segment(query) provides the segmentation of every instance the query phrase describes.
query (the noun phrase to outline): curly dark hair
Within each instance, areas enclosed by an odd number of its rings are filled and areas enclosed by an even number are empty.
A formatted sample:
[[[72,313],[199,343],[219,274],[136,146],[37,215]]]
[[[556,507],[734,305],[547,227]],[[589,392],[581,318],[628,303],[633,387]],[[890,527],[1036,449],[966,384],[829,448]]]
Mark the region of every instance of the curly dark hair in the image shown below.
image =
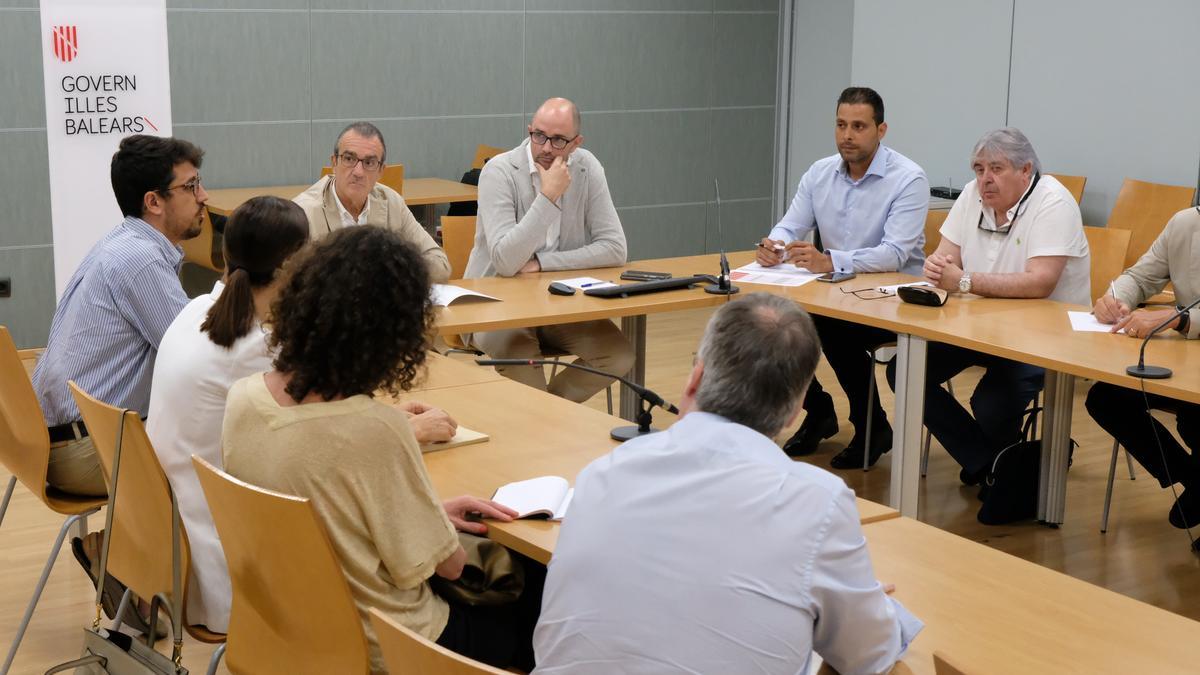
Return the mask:
[[[313,391],[326,400],[383,390],[394,395],[411,388],[423,371],[428,337],[434,322],[427,268],[419,252],[390,229],[371,225],[343,228],[296,255],[286,266],[289,276],[272,306],[270,346],[277,351],[273,368],[291,377],[285,391],[298,402]]]

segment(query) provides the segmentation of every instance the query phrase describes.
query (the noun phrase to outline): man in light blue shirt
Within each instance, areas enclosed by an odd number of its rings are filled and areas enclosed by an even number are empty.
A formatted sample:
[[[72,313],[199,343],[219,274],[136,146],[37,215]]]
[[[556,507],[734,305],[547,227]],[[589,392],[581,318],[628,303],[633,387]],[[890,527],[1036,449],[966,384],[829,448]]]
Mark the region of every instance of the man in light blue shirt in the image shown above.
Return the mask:
[[[631,440],[582,470],[550,564],[534,641],[538,674],[807,673],[814,650],[841,674],[887,673],[923,625],[891,597],[875,577],[852,491],[838,477],[812,465],[791,461],[770,439],[794,419],[819,358],[817,335],[806,312],[787,298],[757,292],[722,306],[709,321],[680,403],[682,418],[667,430]]]
[[[757,261],[766,267],[788,262],[817,273],[902,272],[915,275],[922,273],[925,220],[930,196],[927,178],[919,165],[880,143],[887,131],[882,98],[870,88],[852,87],[844,90],[837,101],[835,138],[839,153],[815,162],[803,176],[788,212],[758,247]],[[848,398],[854,434],[848,446],[831,460],[832,467],[842,469],[862,467],[868,414],[873,417],[869,463],[873,465],[892,445],[891,427],[877,397],[868,411],[868,378],[875,374],[867,352],[879,345],[896,340],[894,333],[874,327],[820,316],[813,318],[826,356]],[[791,457],[812,454],[822,439],[832,437],[839,429],[831,397],[814,378],[804,403],[806,418],[795,434],[783,446]],[[817,235],[815,245],[804,240],[815,228]]]

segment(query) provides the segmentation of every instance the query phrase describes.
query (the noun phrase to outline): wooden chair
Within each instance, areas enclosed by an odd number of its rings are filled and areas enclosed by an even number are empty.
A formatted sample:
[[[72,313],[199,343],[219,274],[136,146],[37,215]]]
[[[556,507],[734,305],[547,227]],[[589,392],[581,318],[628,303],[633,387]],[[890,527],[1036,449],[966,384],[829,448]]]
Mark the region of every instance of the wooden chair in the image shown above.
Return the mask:
[[[44,348],[36,348],[32,349],[24,349],[16,351],[27,374],[31,380],[38,361],[44,352]]]
[[[211,510],[229,568],[233,591],[226,664],[232,673],[365,673],[369,671],[368,649],[360,618],[348,584],[325,531],[308,500],[252,486],[229,475],[199,457],[191,457]]]
[[[391,188],[403,196],[404,164],[388,164],[384,166],[383,173],[377,182]],[[332,167],[326,166],[321,169],[321,177],[332,174]]]
[[[933,651],[934,668],[936,675],[971,675],[972,671],[968,670],[961,662],[941,651]]]
[[[76,535],[84,538],[87,533],[87,516],[97,512],[105,503],[105,498],[74,496],[47,486],[46,479],[50,450],[50,441],[44,418],[28,373],[33,372],[29,361],[42,350],[26,350],[18,351],[7,328],[0,325],[0,461],[11,474],[0,505],[0,521],[1,525],[17,482],[22,484],[49,509],[65,517],[15,635],[0,672],[7,672],[13,660],[71,526],[77,526]]]
[[[369,615],[388,669],[391,673],[410,675],[499,675],[507,672],[453,652],[425,638],[393,620],[373,607]]]
[[[476,229],[476,216],[442,216],[441,221],[443,249],[447,255],[451,266],[450,280],[462,279],[469,256],[474,244]],[[459,335],[447,335],[443,337],[448,347],[447,353],[466,353],[480,356],[484,354],[466,345]],[[547,351],[540,357],[557,361],[570,354],[560,351]],[[607,407],[609,415],[613,414],[612,386],[606,389]],[[552,370],[552,378],[557,369],[556,365]]]
[[[202,218],[200,235],[194,238],[180,242],[184,252],[184,261],[189,262],[216,272],[224,272],[224,263],[222,254],[215,244],[216,239],[212,222],[208,210],[204,209]]]
[[[1045,174],[1055,178],[1068,189],[1079,205],[1081,201],[1087,179],[1087,176],[1074,176],[1049,173]]]
[[[935,252],[941,239],[940,229],[944,223],[948,215],[949,211],[937,210],[930,210],[927,214],[925,225],[925,239],[924,250],[926,257]]]
[[[1127,178],[1122,185],[1108,220],[1107,226],[1132,231],[1131,241],[1124,263],[1124,268],[1130,267],[1145,253],[1164,228],[1169,219],[1178,212],[1191,206],[1195,195],[1195,188],[1190,186],[1176,186],[1151,183]]]
[[[128,586],[117,612],[116,627],[120,626],[124,610],[130,600],[130,591],[151,602],[150,629],[154,632],[159,606],[164,606],[172,618],[176,657],[181,653],[183,630],[202,643],[222,643],[226,635],[209,631],[202,626],[189,625],[186,619],[186,587],[190,565],[190,553],[186,534],[175,503],[175,498],[137,411],[127,411],[97,400],[72,381],[69,386],[92,438],[107,483],[112,490],[114,469],[118,472],[111,528],[105,534],[109,551],[106,572]],[[117,430],[123,425],[120,465],[115,467]],[[181,574],[177,589],[173,561],[177,547]],[[214,673],[222,652],[219,648],[212,656],[208,672]]]
[[[1125,268],[1125,261],[1132,233],[1128,230],[1115,228],[1084,226],[1084,231],[1088,241],[1091,263],[1091,299],[1096,299],[1109,290],[1111,282],[1119,276]]]
[[[506,151],[506,149],[497,147],[480,144],[477,148],[477,150],[471,166],[472,169],[482,169],[487,160]]]

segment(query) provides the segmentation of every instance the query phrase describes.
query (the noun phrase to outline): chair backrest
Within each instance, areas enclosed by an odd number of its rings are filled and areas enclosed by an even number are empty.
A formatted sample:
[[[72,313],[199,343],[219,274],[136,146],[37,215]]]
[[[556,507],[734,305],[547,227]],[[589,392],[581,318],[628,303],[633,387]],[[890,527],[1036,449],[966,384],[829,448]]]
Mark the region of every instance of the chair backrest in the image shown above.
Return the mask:
[[[948,215],[949,211],[945,210],[930,210],[927,214],[925,225],[925,242],[924,247],[925,255],[929,256],[936,250],[941,238],[940,229]]]
[[[384,167],[383,172],[378,182],[390,188],[403,195],[404,164],[389,164]],[[332,167],[326,166],[321,169],[321,177],[332,174]]]
[[[463,278],[470,253],[473,247],[476,230],[476,216],[441,216],[443,248],[450,262],[451,270],[449,278],[453,280]]]
[[[106,535],[110,540],[107,572],[120,580],[142,598],[149,599],[160,593],[175,603],[172,528],[172,495],[170,487],[137,411],[128,411],[122,414],[122,409],[97,400],[70,380],[69,385],[94,444],[105,479],[111,490],[118,427],[124,425],[118,483],[111,528]],[[181,530],[180,570],[190,570],[186,533]]]
[[[1125,259],[1124,268],[1130,267],[1145,253],[1164,228],[1169,219],[1178,212],[1191,206],[1195,193],[1195,188],[1188,186],[1175,186],[1145,182],[1127,178],[1122,185],[1108,220],[1107,226],[1132,231],[1131,242]]]
[[[49,457],[50,441],[42,412],[25,365],[7,328],[0,325],[0,461],[23,485],[46,503],[46,476]]]
[[[37,362],[46,349],[43,348],[34,348],[30,349],[25,349],[17,350],[18,355],[31,381]]]
[[[184,253],[184,260],[208,269],[218,272],[222,272],[224,267],[219,267],[215,262],[214,247],[214,229],[208,212],[205,208],[202,212],[201,232],[198,236],[181,242]]]
[[[477,150],[471,166],[472,169],[482,169],[486,161],[497,155],[506,151],[504,148],[480,144],[477,148]]]
[[[506,672],[463,656],[434,643],[393,620],[373,607],[369,613],[385,662],[390,672],[408,675],[498,675]]]
[[[1091,264],[1091,293],[1090,298],[1094,300],[1105,292],[1109,285],[1125,268],[1125,261],[1131,236],[1131,231],[1117,228],[1083,226],[1089,247]]]
[[[966,670],[964,666],[953,658],[940,651],[934,651],[933,656],[934,666],[936,675],[970,675],[970,671]]]
[[[308,500],[255,487],[233,477],[194,455],[192,460],[208,502],[224,551],[232,584],[232,601],[226,662],[232,672],[259,673],[365,673],[369,668],[366,638],[349,586],[323,527]]]
[[[1072,195],[1078,205],[1081,201],[1087,179],[1087,176],[1075,176],[1060,174],[1049,173],[1045,175],[1054,176]]]

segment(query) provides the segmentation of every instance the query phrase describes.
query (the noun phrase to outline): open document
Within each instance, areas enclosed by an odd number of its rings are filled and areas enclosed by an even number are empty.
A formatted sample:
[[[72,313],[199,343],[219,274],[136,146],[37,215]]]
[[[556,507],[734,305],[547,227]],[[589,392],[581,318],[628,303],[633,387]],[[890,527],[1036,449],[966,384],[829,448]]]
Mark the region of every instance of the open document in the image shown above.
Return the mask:
[[[800,268],[788,263],[782,263],[773,267],[765,267],[753,262],[733,270],[730,275],[731,279],[735,282],[782,286],[800,286],[811,281],[821,275],[810,272],[804,268]]]
[[[499,301],[498,298],[459,287],[447,284],[432,284],[430,295],[432,303],[436,306],[448,306],[452,303],[461,299],[465,298],[469,300]]]
[[[573,496],[573,490],[566,479],[556,476],[544,476],[506,484],[498,489],[492,499],[497,502],[518,512],[518,518],[547,518],[551,520],[561,521],[565,515]]]

